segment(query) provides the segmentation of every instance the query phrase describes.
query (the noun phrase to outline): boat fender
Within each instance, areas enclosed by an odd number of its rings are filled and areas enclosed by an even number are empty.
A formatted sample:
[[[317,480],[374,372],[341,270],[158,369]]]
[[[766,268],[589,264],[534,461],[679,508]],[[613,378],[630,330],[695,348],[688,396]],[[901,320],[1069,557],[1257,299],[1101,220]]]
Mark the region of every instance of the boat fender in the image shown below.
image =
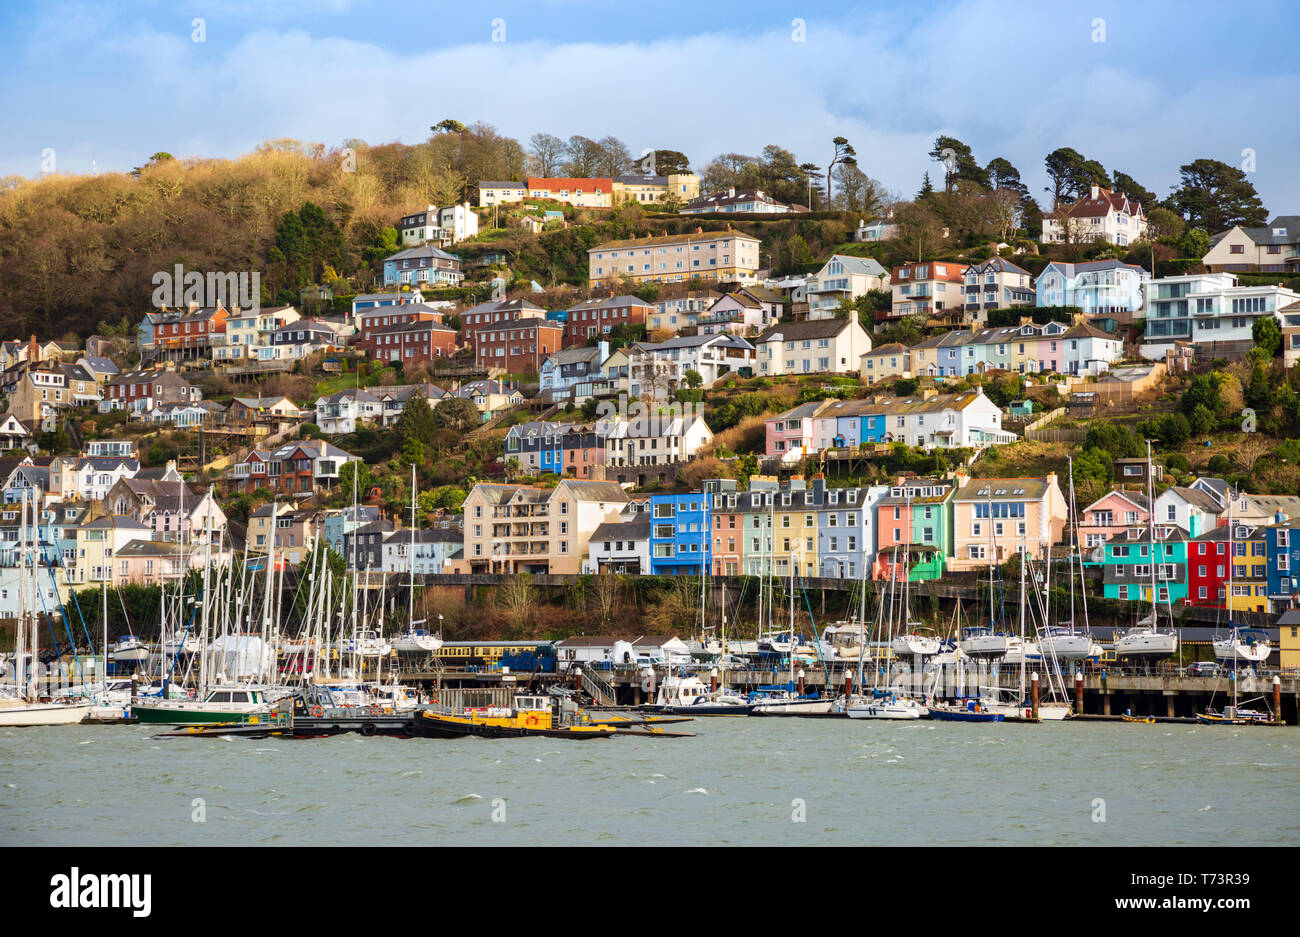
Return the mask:
[[[322,707],[318,705],[314,705],[311,709],[311,715],[316,718],[319,718],[323,716],[323,711]]]
[[[368,722],[362,724],[360,731],[360,734],[366,737],[370,737],[376,734],[376,727],[374,723]]]

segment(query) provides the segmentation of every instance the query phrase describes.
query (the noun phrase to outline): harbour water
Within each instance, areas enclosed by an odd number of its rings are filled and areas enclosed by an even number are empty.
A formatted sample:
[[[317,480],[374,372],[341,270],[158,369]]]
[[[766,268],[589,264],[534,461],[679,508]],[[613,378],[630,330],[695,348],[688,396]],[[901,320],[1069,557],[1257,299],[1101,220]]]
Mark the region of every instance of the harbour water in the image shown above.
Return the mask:
[[[1212,727],[1172,724],[1072,723],[1033,725],[932,723],[871,724],[825,719],[700,719],[684,726],[698,737],[678,739],[617,738],[578,744],[544,739],[436,741],[341,736],[325,740],[217,738],[154,739],[148,726],[88,726],[0,731],[0,844],[6,845],[663,845],[1300,845],[1300,729]]]

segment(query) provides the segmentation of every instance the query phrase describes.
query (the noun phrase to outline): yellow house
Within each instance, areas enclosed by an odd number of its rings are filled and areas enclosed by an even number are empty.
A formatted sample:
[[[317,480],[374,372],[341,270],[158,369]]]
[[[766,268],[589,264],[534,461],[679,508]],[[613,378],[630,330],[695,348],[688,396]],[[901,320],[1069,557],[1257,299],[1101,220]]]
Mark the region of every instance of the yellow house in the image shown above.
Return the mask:
[[[911,366],[911,353],[907,347],[899,343],[889,343],[873,349],[860,356],[860,374],[864,383],[871,384],[887,379],[910,378],[912,373]]]
[[[1300,669],[1300,610],[1292,610],[1283,614],[1279,620],[1279,666],[1283,669]]]
[[[664,176],[650,175],[629,175],[614,177],[612,181],[613,203],[635,201],[641,204],[666,202],[671,196],[679,202],[685,203],[698,197],[700,190],[700,179],[695,173],[675,173]]]
[[[819,570],[817,547],[818,542],[817,507],[802,476],[794,475],[789,480],[787,486],[774,496],[771,547],[773,559],[773,572],[776,577],[789,576],[793,562],[795,576],[817,576]]]

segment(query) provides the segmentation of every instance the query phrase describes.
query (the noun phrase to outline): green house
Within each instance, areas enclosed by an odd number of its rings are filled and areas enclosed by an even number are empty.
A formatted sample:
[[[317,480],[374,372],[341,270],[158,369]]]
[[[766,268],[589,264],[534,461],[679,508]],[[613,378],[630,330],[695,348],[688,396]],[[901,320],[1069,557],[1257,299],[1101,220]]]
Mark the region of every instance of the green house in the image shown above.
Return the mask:
[[[1154,562],[1155,599],[1160,604],[1182,603],[1189,596],[1187,559],[1188,545],[1186,534],[1178,526],[1162,525],[1154,529],[1154,540],[1147,530],[1133,529],[1112,536],[1105,543],[1103,565],[1103,595],[1107,598],[1150,603]]]

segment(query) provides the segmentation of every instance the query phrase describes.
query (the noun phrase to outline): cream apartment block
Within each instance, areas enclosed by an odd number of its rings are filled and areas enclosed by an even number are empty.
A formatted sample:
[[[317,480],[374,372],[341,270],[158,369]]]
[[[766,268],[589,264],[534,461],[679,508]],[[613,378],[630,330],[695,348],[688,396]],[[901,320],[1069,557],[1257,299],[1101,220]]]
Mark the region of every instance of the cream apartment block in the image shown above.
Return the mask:
[[[563,480],[555,488],[483,483],[476,485],[464,501],[464,556],[452,563],[455,572],[515,574],[522,572],[544,574],[579,574],[588,550],[591,534],[603,523],[617,521],[629,500],[625,491],[616,483]]]
[[[695,232],[681,235],[652,236],[607,242],[589,250],[589,286],[594,287],[626,279],[636,283],[665,283],[684,282],[696,279],[756,283],[760,240],[732,230],[705,232],[698,228]]]
[[[576,207],[599,208],[608,208],[612,206],[613,190],[613,180],[609,178],[541,178],[529,177],[528,182],[528,197],[533,198],[544,198],[562,202]]]

